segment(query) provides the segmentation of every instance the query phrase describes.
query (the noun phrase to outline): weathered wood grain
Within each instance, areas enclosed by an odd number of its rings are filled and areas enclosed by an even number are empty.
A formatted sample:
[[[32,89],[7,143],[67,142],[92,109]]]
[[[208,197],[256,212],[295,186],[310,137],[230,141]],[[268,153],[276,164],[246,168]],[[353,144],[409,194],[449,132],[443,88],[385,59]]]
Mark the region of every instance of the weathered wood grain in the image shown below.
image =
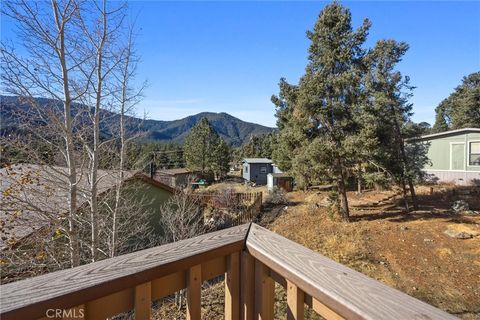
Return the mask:
[[[85,314],[85,319],[92,320],[103,320],[114,315],[129,311],[134,308],[134,303],[135,293],[134,288],[128,288],[126,289],[103,297],[86,303]]]
[[[246,244],[248,252],[257,259],[283,277],[296,284],[300,289],[343,317],[350,319],[456,319],[455,317],[432,306],[385,285],[302,246],[252,223]]]
[[[298,286],[291,281],[287,280],[287,320],[304,320],[304,294],[302,290],[298,288]]]
[[[273,320],[274,318],[275,287],[275,282],[270,276],[269,268],[264,264],[257,260],[255,260],[255,317],[259,320]]]
[[[240,320],[240,253],[236,252],[226,257],[226,266],[227,264],[225,275],[225,301],[224,305],[225,309],[225,320]]]
[[[254,320],[255,302],[255,269],[255,265],[254,258],[247,252],[243,250],[241,257],[241,318],[243,320]]]
[[[186,320],[201,320],[201,287],[202,283],[201,278],[202,271],[201,270],[201,265],[198,265],[191,267],[187,273],[187,301]]]
[[[189,268],[194,265],[242,250],[249,224],[206,234],[201,236],[97,262],[70,269],[60,271],[0,286],[0,316],[2,320],[17,319],[34,319],[44,317],[47,309],[52,308],[70,308],[81,304],[89,300],[94,300],[128,288],[133,288],[138,285]]]
[[[135,302],[134,306],[135,318],[137,320],[149,320],[151,316],[151,300],[152,302],[151,293],[151,281],[146,283],[142,284],[135,287]]]

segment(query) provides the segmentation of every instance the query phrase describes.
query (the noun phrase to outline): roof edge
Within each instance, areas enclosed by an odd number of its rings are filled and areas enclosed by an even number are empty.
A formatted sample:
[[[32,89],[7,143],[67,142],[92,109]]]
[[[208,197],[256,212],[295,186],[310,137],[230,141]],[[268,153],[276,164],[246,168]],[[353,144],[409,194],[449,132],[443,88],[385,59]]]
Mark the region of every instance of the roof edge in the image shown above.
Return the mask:
[[[425,135],[423,135],[416,139],[423,139],[434,138],[447,135],[459,133],[464,132],[476,132],[480,133],[480,128],[463,128],[459,129],[452,130],[436,133]]]

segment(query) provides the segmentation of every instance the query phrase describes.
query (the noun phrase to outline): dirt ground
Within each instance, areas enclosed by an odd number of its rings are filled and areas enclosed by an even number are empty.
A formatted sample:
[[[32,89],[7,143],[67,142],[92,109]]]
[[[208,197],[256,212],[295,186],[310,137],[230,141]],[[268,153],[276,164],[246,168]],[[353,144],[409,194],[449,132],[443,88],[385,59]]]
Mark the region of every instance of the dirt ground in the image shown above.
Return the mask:
[[[344,223],[331,216],[323,205],[328,192],[305,193],[295,192],[289,194],[290,204],[283,208],[272,222],[265,224],[268,228],[288,238],[399,290],[451,313],[466,319],[480,319],[480,236],[467,239],[451,238],[443,232],[449,229],[480,234],[480,215],[456,215],[450,208],[453,201],[466,195],[453,194],[452,187],[436,186],[431,194],[430,187],[419,187],[417,191],[419,196],[420,208],[415,213],[405,214],[400,199],[391,198],[395,192],[367,192],[361,195],[353,193],[349,194],[352,222]],[[480,210],[480,192],[468,195],[471,207],[476,210]]]
[[[418,187],[417,191],[420,204],[419,210],[412,213],[406,214],[403,208],[403,203],[394,191],[369,191],[359,195],[354,192],[349,193],[349,203],[351,211],[351,223],[340,222],[325,206],[328,192],[292,192],[287,195],[289,204],[279,206],[267,206],[260,224],[294,241],[397,289],[464,319],[480,319],[480,235],[469,239],[452,238],[445,234],[448,229],[480,234],[480,214],[464,215],[452,213],[451,206],[453,201],[467,197],[472,210],[480,212],[480,190],[470,190],[468,195],[463,195],[461,191],[450,186],[435,186],[431,192],[430,187]],[[202,294],[202,319],[223,319],[224,284],[221,280],[215,284],[206,284]],[[166,302],[154,312],[156,319],[184,319],[185,309],[178,310],[172,303]],[[275,319],[286,319],[286,300],[285,291],[277,284],[276,289]],[[261,187],[251,188],[232,181],[210,186],[208,190],[220,190],[224,188],[233,188],[238,191],[254,190],[259,191]],[[317,315],[306,307],[306,319],[321,319]]]

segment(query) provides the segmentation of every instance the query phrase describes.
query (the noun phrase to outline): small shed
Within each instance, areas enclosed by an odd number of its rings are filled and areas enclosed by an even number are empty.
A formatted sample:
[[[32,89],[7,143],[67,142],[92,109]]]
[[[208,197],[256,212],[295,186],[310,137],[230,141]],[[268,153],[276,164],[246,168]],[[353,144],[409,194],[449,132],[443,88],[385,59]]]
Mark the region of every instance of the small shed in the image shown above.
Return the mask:
[[[275,188],[279,188],[284,190],[287,192],[291,192],[293,189],[293,177],[285,173],[269,173],[267,176],[267,187],[268,191],[272,192]]]
[[[267,175],[273,172],[272,160],[267,158],[245,158],[242,162],[242,177],[247,181],[255,183],[259,185],[267,185]]]
[[[158,170],[153,174],[152,178],[157,181],[167,185],[173,188],[180,189],[185,188],[189,182],[194,180],[198,178],[198,174],[189,170],[185,168],[177,168],[173,169],[164,169]]]

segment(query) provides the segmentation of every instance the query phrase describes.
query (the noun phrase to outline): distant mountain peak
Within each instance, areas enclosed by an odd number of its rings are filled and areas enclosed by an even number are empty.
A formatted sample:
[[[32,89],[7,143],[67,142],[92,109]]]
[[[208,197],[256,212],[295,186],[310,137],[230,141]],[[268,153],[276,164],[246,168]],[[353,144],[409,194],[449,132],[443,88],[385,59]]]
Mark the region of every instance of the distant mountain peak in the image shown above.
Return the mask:
[[[201,118],[206,117],[216,131],[227,143],[237,146],[247,141],[250,136],[268,134],[276,129],[269,127],[241,120],[225,112],[202,112],[181,119],[169,121],[161,120],[143,120],[136,118],[128,118],[133,123],[140,124],[140,131],[144,133],[144,139],[157,141],[174,142],[182,143],[192,128]],[[20,127],[19,120],[14,117],[15,109],[24,109],[29,107],[19,103],[17,97],[9,96],[0,96],[1,108],[0,119],[1,135],[13,131]],[[53,100],[42,98],[38,98],[39,103],[47,108],[55,104]],[[116,117],[107,117],[114,121]]]

